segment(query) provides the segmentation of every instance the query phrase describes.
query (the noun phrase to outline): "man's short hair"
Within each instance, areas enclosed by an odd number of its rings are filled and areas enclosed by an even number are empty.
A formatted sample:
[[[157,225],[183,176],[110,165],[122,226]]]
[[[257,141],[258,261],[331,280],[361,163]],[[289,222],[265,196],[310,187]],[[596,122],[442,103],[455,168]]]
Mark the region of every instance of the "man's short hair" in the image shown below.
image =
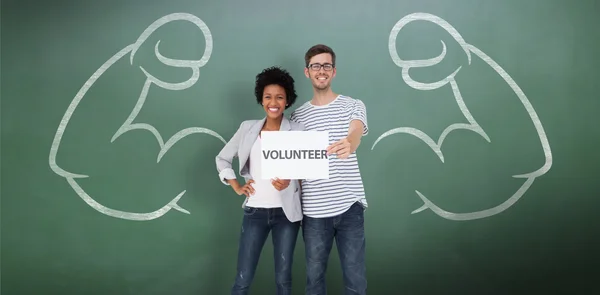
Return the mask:
[[[336,61],[336,56],[334,52],[329,46],[322,44],[317,44],[308,49],[308,50],[305,54],[305,67],[308,67],[310,62],[311,58],[317,55],[324,53],[329,53],[332,57],[332,62],[334,66]]]

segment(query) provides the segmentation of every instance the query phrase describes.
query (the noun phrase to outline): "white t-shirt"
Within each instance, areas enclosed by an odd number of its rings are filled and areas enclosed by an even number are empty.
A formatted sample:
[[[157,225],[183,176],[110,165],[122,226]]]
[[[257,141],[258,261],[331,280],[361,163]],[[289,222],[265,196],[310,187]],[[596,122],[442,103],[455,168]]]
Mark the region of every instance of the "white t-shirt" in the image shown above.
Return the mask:
[[[279,191],[274,187],[269,179],[261,180],[261,138],[258,136],[251,150],[249,161],[250,167],[250,174],[255,182],[251,184],[255,191],[255,193],[249,197],[246,206],[258,208],[273,208],[282,207],[281,195]]]

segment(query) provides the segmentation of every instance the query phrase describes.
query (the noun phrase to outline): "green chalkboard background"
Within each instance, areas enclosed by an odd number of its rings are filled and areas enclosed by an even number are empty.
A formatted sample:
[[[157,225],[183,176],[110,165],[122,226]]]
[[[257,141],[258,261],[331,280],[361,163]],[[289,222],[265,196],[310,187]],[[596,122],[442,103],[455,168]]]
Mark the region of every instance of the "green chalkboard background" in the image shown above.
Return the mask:
[[[214,158],[242,121],[264,116],[253,97],[254,77],[262,69],[276,64],[288,68],[297,80],[299,104],[310,99],[312,91],[303,74],[303,53],[312,45],[323,42],[337,51],[338,74],[333,83],[334,91],[363,100],[367,107],[370,131],[357,151],[370,208],[366,211],[367,259],[369,294],[533,294],[540,290],[557,294],[589,294],[585,287],[595,286],[599,246],[600,170],[599,94],[600,6],[598,1],[519,0],[303,1],[2,1],[1,12],[1,260],[1,294],[227,294],[234,278],[242,198],[218,181]],[[274,294],[272,246],[269,240],[262,255],[251,294]],[[342,273],[334,246],[327,277],[330,294],[343,294]],[[304,241],[299,237],[294,266],[294,294],[304,294]],[[459,123],[462,128],[445,135],[440,152],[435,145],[446,127]],[[189,127],[190,134],[171,145],[168,139]]]

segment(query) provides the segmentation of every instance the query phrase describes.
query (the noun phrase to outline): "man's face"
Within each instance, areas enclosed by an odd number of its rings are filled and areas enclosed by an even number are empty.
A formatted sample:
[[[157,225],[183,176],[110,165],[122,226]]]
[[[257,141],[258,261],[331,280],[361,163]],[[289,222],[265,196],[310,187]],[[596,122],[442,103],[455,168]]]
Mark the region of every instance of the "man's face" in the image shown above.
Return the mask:
[[[308,68],[305,68],[305,73],[306,77],[310,79],[313,87],[319,90],[327,90],[331,84],[331,80],[336,76],[336,70],[334,66],[333,67],[332,56],[328,53],[322,53],[311,58],[309,63]]]

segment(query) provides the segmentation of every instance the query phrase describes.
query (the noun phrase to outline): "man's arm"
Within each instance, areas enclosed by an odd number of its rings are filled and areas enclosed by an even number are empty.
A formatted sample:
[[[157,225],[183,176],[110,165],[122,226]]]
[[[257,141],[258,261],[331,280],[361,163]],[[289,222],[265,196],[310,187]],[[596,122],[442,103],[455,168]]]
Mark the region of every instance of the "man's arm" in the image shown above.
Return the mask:
[[[337,154],[338,158],[345,159],[355,152],[360,144],[362,136],[368,134],[368,128],[366,124],[367,120],[366,113],[366,108],[363,102],[357,99],[350,120],[351,120],[349,125],[348,136],[333,144],[327,148],[328,154]]]
[[[349,141],[350,147],[350,153],[354,153],[357,149],[360,144],[363,133],[364,126],[363,122],[357,119],[350,121],[350,124],[347,139]]]

